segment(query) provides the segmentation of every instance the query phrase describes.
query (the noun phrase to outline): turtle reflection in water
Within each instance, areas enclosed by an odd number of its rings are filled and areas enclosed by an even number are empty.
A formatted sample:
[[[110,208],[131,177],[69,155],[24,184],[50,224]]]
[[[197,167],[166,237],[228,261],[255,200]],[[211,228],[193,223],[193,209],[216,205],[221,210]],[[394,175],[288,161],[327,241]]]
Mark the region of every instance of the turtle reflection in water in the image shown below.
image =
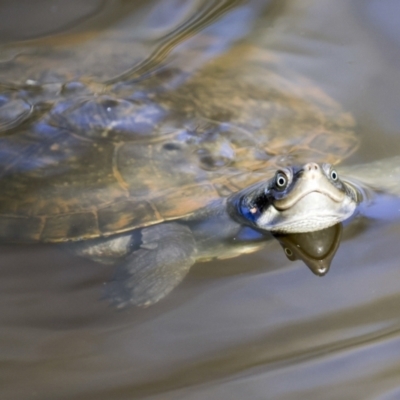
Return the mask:
[[[327,274],[334,256],[339,247],[342,235],[343,228],[341,223],[329,227],[321,230],[304,233],[286,234],[276,234],[274,235],[281,245],[284,252],[288,259],[292,261],[301,260],[306,264],[315,275],[322,276]]]
[[[247,60],[240,64],[241,54],[225,55],[174,87],[175,70],[165,70],[141,81],[101,85],[82,81],[48,83],[37,80],[24,85],[4,85],[0,112],[2,135],[0,139],[0,241],[5,242],[65,242],[78,254],[102,263],[117,264],[117,272],[107,294],[117,306],[153,304],[169,293],[184,277],[195,262],[234,257],[261,248],[272,232],[298,233],[327,228],[351,216],[363,197],[356,186],[342,180],[333,165],[355,151],[358,142],[353,133],[353,120],[339,106],[308,81],[286,77],[281,64],[277,73],[269,59],[260,61],[261,51],[247,52]],[[367,176],[360,167],[359,180]]]

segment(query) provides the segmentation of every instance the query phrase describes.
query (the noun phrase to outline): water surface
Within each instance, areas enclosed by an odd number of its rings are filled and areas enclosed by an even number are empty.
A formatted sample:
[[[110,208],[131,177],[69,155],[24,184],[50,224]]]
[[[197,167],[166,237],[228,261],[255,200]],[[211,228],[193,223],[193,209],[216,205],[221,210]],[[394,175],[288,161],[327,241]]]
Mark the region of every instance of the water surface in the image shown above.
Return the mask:
[[[118,311],[100,298],[102,286],[113,276],[113,266],[101,266],[50,245],[27,246],[3,245],[1,249],[0,280],[0,392],[3,399],[224,399],[396,399],[400,397],[400,319],[397,312],[400,292],[399,248],[400,222],[400,201],[391,196],[381,196],[366,212],[368,218],[360,218],[345,225],[342,243],[327,275],[322,278],[315,277],[300,261],[288,262],[277,241],[272,241],[259,252],[232,259],[195,265],[184,282],[163,301],[149,308]],[[398,108],[400,91],[398,5],[396,1],[309,1],[191,2],[172,1],[131,3],[120,1],[94,1],[66,10],[63,2],[41,1],[35,9],[28,1],[22,9],[14,9],[13,2],[4,2],[0,9],[2,46],[0,70],[0,83],[19,88],[23,85],[48,85],[48,94],[59,82],[84,79],[94,91],[120,81],[133,82],[146,71],[162,65],[179,66],[182,71],[169,85],[177,85],[214,58],[247,42],[260,44],[298,76],[311,80],[353,115],[360,140],[360,148],[343,162],[348,165],[395,156],[400,153]],[[108,43],[101,54],[93,50],[102,43]],[[9,24],[11,17],[30,24]]]

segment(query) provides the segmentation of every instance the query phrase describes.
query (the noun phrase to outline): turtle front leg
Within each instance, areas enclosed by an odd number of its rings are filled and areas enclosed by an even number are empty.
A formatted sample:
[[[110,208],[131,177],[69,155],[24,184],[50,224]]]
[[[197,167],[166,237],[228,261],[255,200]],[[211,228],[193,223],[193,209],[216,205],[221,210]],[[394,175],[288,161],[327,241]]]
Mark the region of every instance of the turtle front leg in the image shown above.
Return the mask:
[[[138,246],[140,242],[140,235],[135,232],[128,232],[130,233],[104,238],[104,237],[68,244],[69,251],[81,257],[86,258],[101,264],[110,265],[115,264],[128,256],[132,251],[132,249]]]
[[[113,281],[106,285],[106,297],[110,299],[113,304],[120,308],[130,305],[147,306],[156,303],[172,291],[184,278],[196,259],[196,243],[191,231],[188,227],[177,223],[166,223],[142,229],[142,239],[140,248],[129,255],[117,268]]]

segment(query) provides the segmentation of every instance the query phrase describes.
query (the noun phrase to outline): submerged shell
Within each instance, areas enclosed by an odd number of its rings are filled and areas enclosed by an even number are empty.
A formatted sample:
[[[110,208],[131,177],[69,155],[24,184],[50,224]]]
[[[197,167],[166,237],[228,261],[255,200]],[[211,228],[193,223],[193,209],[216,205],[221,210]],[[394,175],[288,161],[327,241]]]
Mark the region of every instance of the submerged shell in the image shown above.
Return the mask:
[[[280,165],[308,160],[338,162],[356,149],[358,142],[353,132],[353,119],[330,98],[309,81],[293,73],[266,51],[248,46],[242,46],[213,61],[196,73],[183,80],[181,71],[165,69],[140,82],[119,82],[110,86],[84,80],[16,86],[11,90],[4,88],[2,98],[13,102],[17,107],[0,104],[0,128],[5,127],[0,138],[0,239],[11,241],[41,241],[54,242],[106,236],[190,215],[216,200],[271,175],[270,171]]]

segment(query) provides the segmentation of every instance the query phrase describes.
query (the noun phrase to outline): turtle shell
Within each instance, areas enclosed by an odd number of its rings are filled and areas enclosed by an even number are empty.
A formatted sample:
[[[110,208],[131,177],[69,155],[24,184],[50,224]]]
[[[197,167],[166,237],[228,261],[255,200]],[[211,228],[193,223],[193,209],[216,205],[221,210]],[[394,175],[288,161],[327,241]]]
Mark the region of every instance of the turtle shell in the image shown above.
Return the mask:
[[[110,84],[103,84],[85,79],[47,83],[29,82],[23,85],[3,86],[0,101],[1,136],[0,141],[0,240],[14,242],[58,242],[108,236],[141,227],[190,216],[219,198],[227,196],[261,179],[270,178],[272,169],[286,164],[310,160],[336,163],[353,152],[358,144],[351,115],[342,111],[339,105],[311,82],[286,68],[279,59],[262,49],[244,45],[237,47],[190,75],[175,68],[165,68],[141,81],[122,81]]]

